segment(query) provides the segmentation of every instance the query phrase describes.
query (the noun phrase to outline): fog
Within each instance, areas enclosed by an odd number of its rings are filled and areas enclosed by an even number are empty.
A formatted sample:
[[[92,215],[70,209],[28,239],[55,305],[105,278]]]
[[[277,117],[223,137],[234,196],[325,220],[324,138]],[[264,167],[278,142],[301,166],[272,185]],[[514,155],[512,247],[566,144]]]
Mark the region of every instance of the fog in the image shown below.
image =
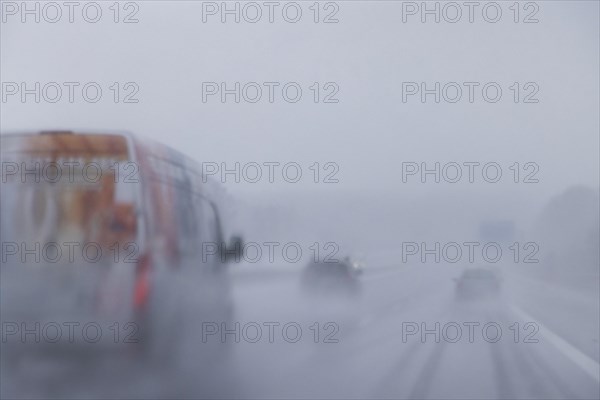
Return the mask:
[[[52,130],[103,133],[131,132],[141,142],[159,142],[198,162],[204,176],[224,189],[226,201],[218,204],[225,240],[240,234],[245,245],[240,259],[229,263],[213,285],[200,271],[159,275],[161,302],[150,320],[158,340],[149,346],[89,346],[91,351],[67,344],[37,359],[35,346],[6,331],[19,321],[101,321],[93,314],[73,317],[68,305],[78,303],[78,295],[63,294],[66,269],[53,278],[5,262],[9,243],[32,239],[16,235],[20,198],[10,195],[3,162],[2,225],[2,356],[0,391],[1,397],[242,398],[599,398],[600,272],[599,244],[600,56],[599,3],[589,1],[480,2],[472,9],[462,3],[381,1],[277,2],[270,23],[267,3],[178,1],[98,2],[84,19],[82,1],[69,21],[69,8],[56,2],[63,17],[52,24],[56,9],[44,2],[2,2],[0,31],[1,135]],[[305,334],[298,343],[222,339],[204,343],[209,324],[298,323]],[[423,338],[409,329],[470,321],[499,324],[505,335],[497,342]],[[343,278],[313,272],[328,256],[347,269]],[[105,277],[94,266],[68,285],[90,287]],[[322,336],[335,329],[337,343],[313,342],[314,322]],[[158,255],[165,254],[163,242],[145,239]],[[109,314],[104,326],[133,319]],[[200,255],[185,255],[182,265],[198,265]],[[56,305],[60,312],[38,310],[38,304]],[[169,221],[176,225],[195,216],[181,210],[182,219]],[[0,149],[5,162],[15,151]],[[40,15],[22,13],[25,4]],[[531,331],[538,342],[523,341]],[[128,282],[126,273],[110,279]],[[257,6],[262,16],[251,23]],[[290,245],[302,254],[286,252]],[[269,243],[277,243],[271,257]]]

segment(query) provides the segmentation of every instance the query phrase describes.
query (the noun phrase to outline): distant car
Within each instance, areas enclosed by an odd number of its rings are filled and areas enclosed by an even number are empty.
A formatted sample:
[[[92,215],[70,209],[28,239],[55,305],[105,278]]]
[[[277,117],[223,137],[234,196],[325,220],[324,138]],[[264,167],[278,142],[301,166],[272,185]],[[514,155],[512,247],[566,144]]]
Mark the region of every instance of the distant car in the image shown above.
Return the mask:
[[[500,293],[501,285],[501,280],[497,273],[491,270],[483,268],[472,268],[465,270],[459,278],[455,278],[456,284],[456,297],[460,300],[467,300],[486,299],[494,297]]]
[[[360,287],[358,277],[362,272],[364,265],[362,262],[353,259],[348,256],[336,262],[312,262],[307,265],[303,273],[302,280],[303,287],[309,292],[319,294],[344,294],[353,295],[359,293]]]

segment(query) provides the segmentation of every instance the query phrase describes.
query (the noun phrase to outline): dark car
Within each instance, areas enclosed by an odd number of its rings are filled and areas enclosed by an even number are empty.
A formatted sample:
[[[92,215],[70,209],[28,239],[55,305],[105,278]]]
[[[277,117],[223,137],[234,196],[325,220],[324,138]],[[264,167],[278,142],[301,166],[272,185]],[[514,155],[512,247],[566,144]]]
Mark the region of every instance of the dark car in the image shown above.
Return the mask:
[[[488,299],[496,296],[500,293],[501,285],[501,280],[497,273],[489,269],[481,268],[471,268],[466,270],[465,270],[459,278],[455,278],[456,284],[456,297],[460,300]]]
[[[358,277],[362,272],[363,264],[360,262],[349,257],[345,258],[336,262],[312,262],[307,265],[303,273],[302,280],[303,287],[310,293],[321,294],[344,294],[353,295],[359,293],[359,284]]]

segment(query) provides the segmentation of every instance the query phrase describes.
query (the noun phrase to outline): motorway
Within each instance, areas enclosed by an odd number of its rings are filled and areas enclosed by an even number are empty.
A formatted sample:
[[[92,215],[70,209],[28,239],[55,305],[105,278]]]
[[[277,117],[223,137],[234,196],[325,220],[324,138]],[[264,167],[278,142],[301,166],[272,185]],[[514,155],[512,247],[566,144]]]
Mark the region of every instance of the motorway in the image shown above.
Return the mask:
[[[169,397],[276,398],[443,398],[470,399],[575,398],[596,399],[600,397],[599,346],[599,300],[597,291],[567,289],[511,270],[503,271],[499,295],[465,300],[457,297],[455,279],[461,275],[462,266],[420,264],[367,268],[358,278],[358,290],[351,292],[333,290],[325,294],[309,293],[301,283],[299,271],[284,267],[249,265],[233,266],[231,270],[233,314],[223,327],[215,316],[206,319],[201,313],[202,305],[189,301],[183,306],[184,318],[172,327],[178,334],[155,355],[148,357],[135,350],[136,344],[111,349],[75,346],[15,360],[6,356],[7,343],[2,346],[1,397],[62,397],[82,398],[115,397],[161,398]],[[179,290],[187,299],[194,299],[194,282],[183,281]]]

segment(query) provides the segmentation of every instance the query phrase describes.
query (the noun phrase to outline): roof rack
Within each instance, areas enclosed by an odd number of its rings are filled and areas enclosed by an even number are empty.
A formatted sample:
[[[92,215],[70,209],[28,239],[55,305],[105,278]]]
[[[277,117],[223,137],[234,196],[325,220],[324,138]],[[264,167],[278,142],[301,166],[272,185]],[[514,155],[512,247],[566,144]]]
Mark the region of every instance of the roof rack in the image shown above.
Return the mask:
[[[40,134],[43,135],[49,135],[66,134],[73,134],[73,132],[69,130],[46,130],[44,131],[40,131]]]

